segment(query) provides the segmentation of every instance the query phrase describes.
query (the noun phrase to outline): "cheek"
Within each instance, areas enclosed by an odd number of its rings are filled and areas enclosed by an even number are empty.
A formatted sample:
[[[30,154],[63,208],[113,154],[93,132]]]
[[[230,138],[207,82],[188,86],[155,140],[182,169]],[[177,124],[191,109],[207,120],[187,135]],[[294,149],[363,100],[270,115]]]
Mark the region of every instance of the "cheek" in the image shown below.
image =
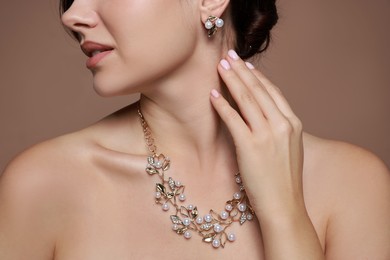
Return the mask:
[[[128,94],[139,92],[141,88],[152,82],[160,79],[169,75],[189,59],[192,54],[197,42],[195,26],[202,26],[200,25],[190,25],[189,22],[183,14],[173,8],[154,7],[154,10],[160,10],[160,12],[153,13],[149,10],[146,16],[139,10],[131,15],[127,15],[125,20],[122,15],[106,23],[107,28],[114,40],[117,46],[117,52],[111,64],[94,75],[94,88],[99,95],[106,96],[110,96]],[[161,10],[173,10],[169,13],[165,12],[161,12]]]

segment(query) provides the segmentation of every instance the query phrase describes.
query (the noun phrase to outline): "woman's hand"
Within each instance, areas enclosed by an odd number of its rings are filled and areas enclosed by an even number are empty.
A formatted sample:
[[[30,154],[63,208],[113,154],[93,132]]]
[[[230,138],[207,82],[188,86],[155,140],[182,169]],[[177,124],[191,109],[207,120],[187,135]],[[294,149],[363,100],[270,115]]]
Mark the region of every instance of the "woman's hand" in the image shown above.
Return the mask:
[[[275,86],[250,64],[241,60],[235,52],[230,50],[227,57],[221,61],[218,67],[219,72],[227,87],[238,106],[239,112],[234,109],[215,89],[211,93],[211,100],[215,109],[227,126],[233,138],[236,148],[238,165],[245,188],[252,206],[258,218],[262,233],[266,260],[280,259],[324,259],[323,251],[315,230],[308,216],[304,202],[302,182],[303,160],[302,125],[277,87]]]
[[[227,126],[234,140],[236,148],[239,169],[250,201],[258,217],[262,218],[287,217],[292,214],[306,212],[303,199],[302,176],[303,156],[302,133],[302,126],[300,121],[293,112],[278,88],[274,85],[249,63],[245,63],[234,51],[230,50],[227,57],[221,61],[218,67],[219,72],[227,87],[238,106],[238,112],[216,90],[212,90],[212,103],[218,113]]]

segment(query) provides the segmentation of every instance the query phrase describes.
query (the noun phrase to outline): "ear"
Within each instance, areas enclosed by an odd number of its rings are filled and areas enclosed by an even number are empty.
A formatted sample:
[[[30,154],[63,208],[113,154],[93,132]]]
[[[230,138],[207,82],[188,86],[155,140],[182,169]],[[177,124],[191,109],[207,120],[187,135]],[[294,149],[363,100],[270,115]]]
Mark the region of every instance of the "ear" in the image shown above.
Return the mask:
[[[208,19],[210,15],[218,17],[221,17],[227,8],[229,4],[230,0],[200,0],[200,6],[201,16],[202,22],[204,22]]]

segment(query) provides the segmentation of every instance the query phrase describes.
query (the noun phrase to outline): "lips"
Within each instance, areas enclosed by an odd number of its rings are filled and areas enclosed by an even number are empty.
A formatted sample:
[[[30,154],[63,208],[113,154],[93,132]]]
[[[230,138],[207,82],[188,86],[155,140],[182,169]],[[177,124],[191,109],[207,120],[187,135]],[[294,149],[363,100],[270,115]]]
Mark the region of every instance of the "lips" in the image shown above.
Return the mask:
[[[97,43],[88,41],[85,41],[81,46],[82,51],[86,54],[85,55],[89,57],[89,58],[86,63],[86,66],[90,69],[91,69],[95,68],[100,61],[106,56],[112,52],[114,48],[113,47]]]

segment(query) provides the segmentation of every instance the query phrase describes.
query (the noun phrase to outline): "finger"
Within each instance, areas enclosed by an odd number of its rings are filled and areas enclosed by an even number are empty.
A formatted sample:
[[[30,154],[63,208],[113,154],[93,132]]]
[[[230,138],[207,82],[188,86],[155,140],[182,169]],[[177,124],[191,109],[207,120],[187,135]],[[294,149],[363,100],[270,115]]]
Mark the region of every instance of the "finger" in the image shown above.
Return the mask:
[[[260,107],[265,117],[269,120],[276,122],[286,119],[280,110],[275,102],[272,97],[259,79],[253,74],[253,70],[249,69],[245,63],[234,51],[230,50],[227,58],[231,64],[232,69],[248,89],[251,93]]]
[[[257,101],[251,92],[245,84],[237,74],[232,69],[230,64],[226,59],[222,59],[218,67],[218,70],[229,91],[236,103],[245,121],[250,128],[251,129],[260,129],[266,127],[267,123],[259,105]]]
[[[302,128],[302,123],[298,117],[296,116],[291,107],[279,88],[272,83],[268,78],[264,76],[264,74],[259,71],[255,69],[253,65],[249,63],[248,68],[252,69],[254,75],[261,81],[263,85],[267,90],[269,94],[270,94],[282,113],[283,113],[285,117],[290,123],[296,131],[301,132],[303,127]]]
[[[211,92],[211,97],[210,99],[213,106],[229,130],[234,140],[247,140],[246,136],[247,137],[250,133],[250,131],[240,115],[236,110],[234,110],[226,100],[217,90],[213,89]]]
[[[295,115],[288,102],[282,93],[280,89],[276,86],[266,77],[260,71],[255,69],[253,65],[249,63],[249,65],[247,64],[248,68],[250,68],[256,77],[262,84],[274,101],[280,110],[285,116],[285,117],[290,118],[295,117]]]

